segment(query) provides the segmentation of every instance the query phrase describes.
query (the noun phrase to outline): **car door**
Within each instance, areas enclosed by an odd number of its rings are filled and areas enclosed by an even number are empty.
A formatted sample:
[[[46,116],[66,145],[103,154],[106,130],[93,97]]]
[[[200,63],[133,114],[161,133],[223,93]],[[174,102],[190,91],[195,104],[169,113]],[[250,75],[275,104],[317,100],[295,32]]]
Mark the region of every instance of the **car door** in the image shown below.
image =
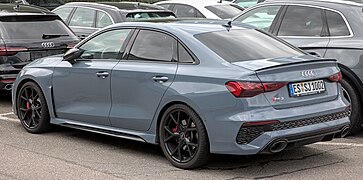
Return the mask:
[[[98,35],[79,46],[80,50],[84,51],[80,57],[73,64],[67,61],[63,61],[55,67],[53,78],[53,90],[55,111],[58,118],[73,120],[92,124],[105,125],[111,125],[108,117],[111,107],[111,94],[110,90],[111,82],[111,70],[118,62],[119,53],[127,37],[132,31],[131,29],[120,29],[118,30],[111,30]]]
[[[98,30],[98,28],[95,28],[95,22],[96,10],[88,8],[78,7],[77,7],[70,20],[69,25],[70,27],[74,32],[81,40],[85,38],[94,32]]]
[[[149,129],[151,123],[162,97],[173,81],[177,68],[177,62],[175,62],[176,50],[176,40],[168,34],[163,32],[152,30],[140,30],[137,35],[129,51],[115,67],[112,72],[111,83],[112,107],[110,113],[110,119],[112,126],[127,129],[144,131]]]
[[[323,10],[320,8],[301,5],[288,5],[283,15],[277,26],[276,35],[281,38],[294,45],[308,52],[313,55],[324,57],[329,40],[326,23],[323,17]]]

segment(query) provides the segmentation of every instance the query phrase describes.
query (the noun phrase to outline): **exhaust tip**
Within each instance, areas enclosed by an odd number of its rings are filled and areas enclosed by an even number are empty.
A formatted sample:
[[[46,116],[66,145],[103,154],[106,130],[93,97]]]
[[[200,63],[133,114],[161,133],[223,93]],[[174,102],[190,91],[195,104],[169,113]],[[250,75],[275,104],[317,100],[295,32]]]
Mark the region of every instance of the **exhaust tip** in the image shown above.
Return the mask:
[[[12,90],[12,84],[8,84],[4,86],[3,89],[6,90]]]
[[[344,126],[346,127],[343,127],[341,131],[340,136],[342,138],[346,137],[349,133],[349,126]]]
[[[286,140],[280,140],[275,142],[270,146],[269,151],[272,153],[277,153],[282,151],[286,148],[288,143],[287,142]]]

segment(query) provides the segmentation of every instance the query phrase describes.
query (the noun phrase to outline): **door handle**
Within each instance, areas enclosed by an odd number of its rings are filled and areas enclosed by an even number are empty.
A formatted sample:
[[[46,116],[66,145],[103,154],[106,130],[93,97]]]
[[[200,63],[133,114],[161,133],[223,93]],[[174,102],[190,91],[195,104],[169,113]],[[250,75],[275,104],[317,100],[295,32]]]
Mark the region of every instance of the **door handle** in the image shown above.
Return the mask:
[[[109,73],[107,72],[97,72],[96,75],[101,78],[104,79],[109,76]]]
[[[168,81],[168,77],[164,76],[155,76],[151,79],[153,79],[153,81],[161,83],[163,83],[167,81]]]

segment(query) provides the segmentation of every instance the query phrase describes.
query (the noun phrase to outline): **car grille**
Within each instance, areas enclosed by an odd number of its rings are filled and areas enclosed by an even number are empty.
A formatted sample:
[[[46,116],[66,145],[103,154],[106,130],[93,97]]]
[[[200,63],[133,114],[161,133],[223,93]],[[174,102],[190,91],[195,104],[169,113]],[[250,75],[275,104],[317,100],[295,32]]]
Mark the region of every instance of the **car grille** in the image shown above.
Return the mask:
[[[346,117],[350,116],[350,111],[345,111],[337,113],[336,113],[320,116],[308,118],[297,120],[267,125],[253,126],[246,127],[242,126],[240,129],[236,138],[236,142],[239,144],[248,144],[261,135],[265,132],[272,131],[284,130],[289,129],[301,127],[310,125],[322,123],[332,121]]]

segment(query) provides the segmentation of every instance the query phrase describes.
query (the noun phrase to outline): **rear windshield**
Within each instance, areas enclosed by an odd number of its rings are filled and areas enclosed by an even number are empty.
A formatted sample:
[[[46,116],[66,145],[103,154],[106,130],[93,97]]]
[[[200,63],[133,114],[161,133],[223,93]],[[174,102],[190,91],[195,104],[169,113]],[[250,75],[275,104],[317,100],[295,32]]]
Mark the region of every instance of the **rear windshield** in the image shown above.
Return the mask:
[[[171,12],[135,12],[131,13],[128,13],[126,16],[127,19],[129,20],[146,19],[163,18],[175,18],[175,15]]]
[[[33,15],[35,16],[23,16],[1,17],[0,20],[0,25],[1,37],[4,39],[42,39],[46,36],[43,35],[59,35],[58,39],[59,38],[67,38],[78,39],[69,28],[62,22],[58,16],[47,16],[43,15],[39,16]]]
[[[196,38],[226,61],[231,62],[250,61],[248,60],[264,59],[284,57],[288,57],[304,55],[303,52],[281,41],[276,39],[271,36],[260,31],[256,30],[248,29],[250,30],[236,30],[211,32],[199,34],[195,35],[195,39]]]
[[[242,12],[242,10],[236,7],[229,4],[225,4],[227,5],[220,5],[206,6],[205,8],[207,9],[217,16],[222,19],[226,19],[234,17]]]

